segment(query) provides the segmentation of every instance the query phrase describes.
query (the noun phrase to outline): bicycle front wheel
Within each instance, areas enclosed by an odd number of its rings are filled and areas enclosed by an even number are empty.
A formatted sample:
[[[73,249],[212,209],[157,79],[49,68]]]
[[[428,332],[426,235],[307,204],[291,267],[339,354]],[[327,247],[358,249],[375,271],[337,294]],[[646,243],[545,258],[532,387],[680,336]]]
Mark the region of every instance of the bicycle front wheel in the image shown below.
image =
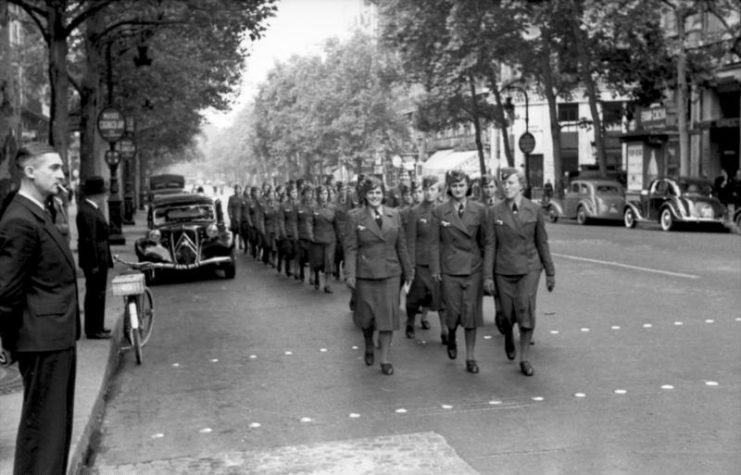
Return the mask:
[[[135,329],[131,329],[131,335],[132,345],[135,351],[136,360],[138,365],[142,364],[143,359],[141,339],[140,338],[140,332]]]
[[[154,300],[152,293],[149,288],[145,288],[145,293],[140,296],[139,307],[139,331],[141,346],[144,346],[150,338],[152,332],[155,314]]]

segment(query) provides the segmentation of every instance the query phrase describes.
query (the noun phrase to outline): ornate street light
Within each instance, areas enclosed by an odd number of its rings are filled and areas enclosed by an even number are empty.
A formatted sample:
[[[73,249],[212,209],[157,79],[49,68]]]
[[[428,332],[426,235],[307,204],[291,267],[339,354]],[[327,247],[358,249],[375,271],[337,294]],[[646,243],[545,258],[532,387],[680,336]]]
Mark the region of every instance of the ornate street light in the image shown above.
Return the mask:
[[[531,197],[529,164],[530,156],[535,147],[535,138],[529,131],[529,97],[526,89],[512,84],[508,84],[502,88],[502,90],[513,89],[523,93],[525,100],[525,132],[520,137],[518,141],[519,148],[523,152],[524,156],[526,190],[524,194],[527,198]],[[515,107],[511,97],[507,97],[503,108],[506,114],[514,121],[514,111]]]

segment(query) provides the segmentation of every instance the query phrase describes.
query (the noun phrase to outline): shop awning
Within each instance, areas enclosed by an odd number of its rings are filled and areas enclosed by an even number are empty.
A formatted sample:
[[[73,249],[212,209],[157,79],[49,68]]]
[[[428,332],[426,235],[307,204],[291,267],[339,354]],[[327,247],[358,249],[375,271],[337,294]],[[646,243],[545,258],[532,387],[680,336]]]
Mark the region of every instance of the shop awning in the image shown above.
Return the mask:
[[[462,151],[456,151],[452,149],[436,151],[422,166],[423,174],[441,175],[450,170],[460,169],[467,173],[470,177],[475,178],[480,176],[480,169],[478,157],[478,151],[474,150]]]

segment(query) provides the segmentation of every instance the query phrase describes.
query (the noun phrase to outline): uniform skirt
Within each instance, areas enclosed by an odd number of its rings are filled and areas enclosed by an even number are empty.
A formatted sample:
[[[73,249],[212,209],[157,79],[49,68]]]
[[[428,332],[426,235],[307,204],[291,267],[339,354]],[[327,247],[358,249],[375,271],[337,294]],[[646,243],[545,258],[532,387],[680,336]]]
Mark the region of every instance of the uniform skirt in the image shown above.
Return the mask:
[[[408,295],[406,297],[406,307],[413,309],[421,307],[426,307],[433,311],[438,311],[442,308],[441,301],[440,284],[433,281],[430,268],[426,266],[417,266],[415,276]]]
[[[536,304],[537,292],[541,271],[537,271],[522,275],[495,275],[495,282],[503,316],[510,324],[517,323],[522,329],[534,329],[536,321]]]
[[[483,298],[483,281],[481,271],[468,276],[456,276],[443,274],[441,286],[442,302],[445,309],[448,328],[453,328],[458,324],[467,329],[472,329],[483,325],[483,314],[482,310]]]
[[[312,271],[321,271],[328,274],[334,272],[334,262],[335,244],[334,242],[328,243],[321,243],[311,242],[309,249],[309,261]]]
[[[375,324],[375,329],[381,331],[389,331],[400,330],[400,295],[399,290],[400,276],[383,279],[357,279],[354,295],[355,303],[353,318],[354,323],[364,330]]]

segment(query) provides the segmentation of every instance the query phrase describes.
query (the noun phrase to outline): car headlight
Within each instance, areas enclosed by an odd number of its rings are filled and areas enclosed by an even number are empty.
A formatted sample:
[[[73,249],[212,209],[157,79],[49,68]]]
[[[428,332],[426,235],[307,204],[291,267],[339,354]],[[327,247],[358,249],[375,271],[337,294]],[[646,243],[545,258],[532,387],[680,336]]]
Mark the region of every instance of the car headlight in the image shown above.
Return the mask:
[[[206,234],[209,238],[213,238],[217,236],[219,232],[218,227],[214,224],[210,224],[206,229]]]
[[[150,230],[148,234],[148,238],[152,241],[158,244],[161,240],[161,233],[159,230],[153,229],[154,230]]]

